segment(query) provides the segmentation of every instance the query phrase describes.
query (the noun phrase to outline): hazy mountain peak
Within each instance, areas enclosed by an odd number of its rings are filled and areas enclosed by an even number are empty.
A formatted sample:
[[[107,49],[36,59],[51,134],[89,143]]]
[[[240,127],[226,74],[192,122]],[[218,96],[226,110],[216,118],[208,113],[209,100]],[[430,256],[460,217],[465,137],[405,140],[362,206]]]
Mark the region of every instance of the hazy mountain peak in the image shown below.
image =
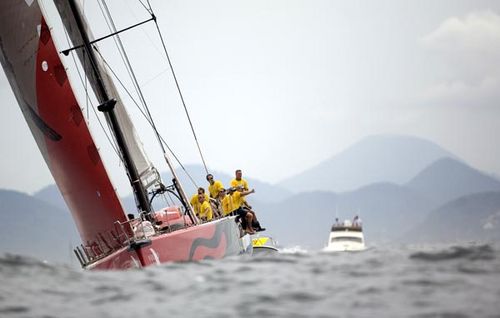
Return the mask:
[[[429,198],[434,200],[438,203],[443,203],[447,201],[455,199],[464,195],[475,193],[491,191],[500,191],[500,182],[497,180],[475,169],[460,161],[450,158],[441,158],[430,165],[413,178],[407,185],[409,187],[425,195]]]
[[[433,142],[418,137],[399,135],[376,135],[366,137],[338,154],[307,170],[293,177],[283,181],[278,184],[294,192],[306,191],[325,190],[339,192],[352,190],[372,183],[389,182],[400,184],[406,182],[431,163],[442,157],[456,157]]]

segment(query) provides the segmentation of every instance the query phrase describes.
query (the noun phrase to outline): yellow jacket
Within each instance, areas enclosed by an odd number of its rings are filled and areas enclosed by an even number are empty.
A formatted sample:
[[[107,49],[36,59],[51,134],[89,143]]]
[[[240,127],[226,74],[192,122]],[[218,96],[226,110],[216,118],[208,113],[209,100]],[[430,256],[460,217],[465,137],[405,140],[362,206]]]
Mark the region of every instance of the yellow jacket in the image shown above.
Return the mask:
[[[209,185],[208,190],[212,198],[217,198],[218,195],[221,189],[223,189],[223,185],[221,181],[217,180],[213,182],[215,183],[211,185]]]
[[[208,221],[212,220],[213,216],[213,212],[210,203],[207,201],[203,201],[203,203],[202,204],[198,204],[198,209],[197,214],[199,218],[205,219]]]

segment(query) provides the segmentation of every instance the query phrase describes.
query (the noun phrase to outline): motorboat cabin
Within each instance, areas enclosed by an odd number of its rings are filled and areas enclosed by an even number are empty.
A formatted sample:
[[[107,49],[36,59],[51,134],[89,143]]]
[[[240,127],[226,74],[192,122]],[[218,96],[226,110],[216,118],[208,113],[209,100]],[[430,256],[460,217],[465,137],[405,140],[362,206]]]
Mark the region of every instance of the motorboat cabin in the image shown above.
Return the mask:
[[[347,220],[342,223],[337,223],[332,226],[331,231],[329,237],[328,245],[324,249],[324,251],[360,251],[365,249],[365,242],[362,227],[360,224],[354,224],[349,220]]]

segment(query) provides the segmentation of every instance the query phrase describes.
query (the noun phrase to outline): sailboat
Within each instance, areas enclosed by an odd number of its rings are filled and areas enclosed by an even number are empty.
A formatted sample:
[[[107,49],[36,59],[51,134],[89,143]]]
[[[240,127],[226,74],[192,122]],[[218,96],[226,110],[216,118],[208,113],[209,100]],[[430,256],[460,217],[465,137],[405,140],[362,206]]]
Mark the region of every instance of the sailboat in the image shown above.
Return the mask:
[[[70,210],[83,243],[73,251],[84,269],[123,269],[141,267],[175,261],[192,261],[217,258],[251,252],[252,245],[249,235],[245,235],[232,217],[202,223],[193,211],[166,152],[164,158],[172,174],[172,185],[164,186],[158,172],[146,155],[135,129],[97,47],[99,39],[95,41],[77,0],[53,0],[73,48],[56,48],[47,17],[36,0],[1,0],[0,5],[0,60],[20,108],[40,150]],[[112,183],[74,92],[60,56],[75,51],[99,104],[98,109],[106,119],[115,141],[136,201],[138,218],[129,219]],[[180,204],[155,210],[151,201],[154,195],[168,191],[176,196]],[[156,21],[156,16],[151,12],[151,20]]]

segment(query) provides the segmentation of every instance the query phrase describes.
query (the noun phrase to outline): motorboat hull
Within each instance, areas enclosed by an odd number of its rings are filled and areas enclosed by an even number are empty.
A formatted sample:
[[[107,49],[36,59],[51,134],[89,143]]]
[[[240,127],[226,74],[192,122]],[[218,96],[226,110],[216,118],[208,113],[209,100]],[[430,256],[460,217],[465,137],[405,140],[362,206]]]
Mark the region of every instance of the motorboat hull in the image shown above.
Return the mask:
[[[322,251],[329,252],[354,251],[362,251],[366,249],[364,237],[363,233],[360,228],[344,227],[340,228],[333,228],[330,234],[328,244]]]
[[[253,255],[261,256],[262,255],[270,255],[278,253],[279,251],[277,247],[277,243],[269,236],[258,233],[257,234],[251,235],[252,243]]]
[[[345,244],[339,244],[335,246],[328,246],[323,249],[324,252],[347,252],[364,251],[366,248],[367,247],[363,245],[361,246],[347,243]]]
[[[259,256],[269,255],[273,255],[279,253],[279,252],[278,248],[267,246],[262,246],[260,247],[253,247],[253,250],[252,255]]]

